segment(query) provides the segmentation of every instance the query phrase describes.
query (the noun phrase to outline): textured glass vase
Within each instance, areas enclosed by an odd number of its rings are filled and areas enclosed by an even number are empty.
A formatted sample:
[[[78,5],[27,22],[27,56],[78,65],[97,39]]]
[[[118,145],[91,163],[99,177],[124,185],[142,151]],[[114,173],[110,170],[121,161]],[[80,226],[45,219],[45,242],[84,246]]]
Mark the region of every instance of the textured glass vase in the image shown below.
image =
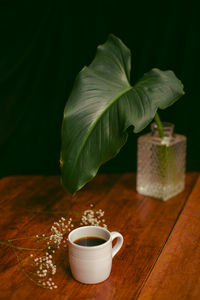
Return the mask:
[[[184,190],[185,176],[186,146],[186,137],[182,135],[174,134],[174,125],[170,123],[163,123],[165,138],[160,138],[159,136],[156,123],[151,123],[151,133],[146,134],[138,138],[137,165],[137,179],[136,188],[138,193],[159,199],[166,200],[179,193]]]

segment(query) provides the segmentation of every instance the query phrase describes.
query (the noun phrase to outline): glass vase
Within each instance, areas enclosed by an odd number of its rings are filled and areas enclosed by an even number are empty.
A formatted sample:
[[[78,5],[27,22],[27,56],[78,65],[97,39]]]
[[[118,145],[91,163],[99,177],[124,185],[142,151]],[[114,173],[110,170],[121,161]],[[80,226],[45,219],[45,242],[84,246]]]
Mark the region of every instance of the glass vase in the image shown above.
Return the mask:
[[[165,136],[164,138],[160,138],[158,133],[157,124],[152,122],[151,127],[151,132],[147,134],[143,135],[138,138],[137,163],[137,173],[136,188],[138,193],[149,196],[166,201],[168,199],[184,190],[185,182],[185,173],[186,151],[186,137],[179,134],[174,134],[174,125],[170,123],[162,122]]]

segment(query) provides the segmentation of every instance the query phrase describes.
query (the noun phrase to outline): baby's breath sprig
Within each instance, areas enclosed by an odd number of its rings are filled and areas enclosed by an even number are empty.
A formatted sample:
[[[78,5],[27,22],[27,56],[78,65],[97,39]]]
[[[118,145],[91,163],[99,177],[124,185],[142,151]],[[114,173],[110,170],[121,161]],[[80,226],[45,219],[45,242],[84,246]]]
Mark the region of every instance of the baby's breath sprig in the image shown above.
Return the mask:
[[[56,265],[53,261],[53,257],[55,256],[56,249],[59,249],[61,246],[66,247],[66,241],[65,237],[74,226],[72,223],[72,217],[67,220],[62,216],[58,221],[59,222],[54,222],[50,229],[50,235],[44,233],[40,236],[38,235],[34,236],[39,240],[42,239],[46,241],[46,246],[43,250],[46,252],[41,256],[37,257],[31,252],[30,256],[32,263],[35,267],[36,272],[39,279],[38,282],[43,287],[56,290],[57,286],[52,279],[52,276],[56,274]]]
[[[81,218],[81,221],[80,225],[86,225],[101,226],[105,228],[107,228],[107,225],[105,223],[105,219],[102,219],[104,215],[104,211],[101,209],[99,209],[95,211],[92,209],[88,209],[86,210],[85,210]],[[90,207],[92,208],[93,206],[91,203]]]

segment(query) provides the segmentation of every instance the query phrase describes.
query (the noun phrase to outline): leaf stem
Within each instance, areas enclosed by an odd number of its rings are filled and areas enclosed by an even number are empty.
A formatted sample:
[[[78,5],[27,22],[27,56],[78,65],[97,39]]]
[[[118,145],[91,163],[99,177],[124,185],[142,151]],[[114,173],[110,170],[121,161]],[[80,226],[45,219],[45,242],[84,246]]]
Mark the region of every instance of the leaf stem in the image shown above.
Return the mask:
[[[157,112],[156,113],[154,119],[157,125],[158,129],[158,131],[160,138],[164,138],[165,134],[164,136],[164,130],[162,124],[162,123],[159,116]]]

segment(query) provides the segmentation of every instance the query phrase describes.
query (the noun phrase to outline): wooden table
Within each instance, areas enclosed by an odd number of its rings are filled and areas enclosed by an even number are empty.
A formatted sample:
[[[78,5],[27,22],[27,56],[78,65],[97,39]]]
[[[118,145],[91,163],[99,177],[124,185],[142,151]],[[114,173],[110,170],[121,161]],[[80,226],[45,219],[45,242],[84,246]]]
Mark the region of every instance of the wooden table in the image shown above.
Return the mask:
[[[135,184],[135,173],[100,175],[73,197],[62,187],[58,176],[17,176],[2,178],[0,182],[0,209],[1,213],[0,224],[0,256],[1,260],[0,269],[0,299],[10,299],[14,300],[33,299],[92,299],[121,299],[125,300],[134,299],[146,300],[150,299],[157,300],[200,299],[200,177],[198,173],[188,173],[186,177],[186,187],[184,191],[166,202],[143,196],[136,193]],[[94,205],[91,209],[95,211],[101,209],[105,212],[104,218],[109,230],[121,232],[124,237],[124,245],[113,261],[112,271],[110,276],[105,282],[94,285],[86,285],[78,283],[73,279],[68,265],[67,248],[63,247],[56,250],[55,257],[57,271],[53,279],[58,288],[52,290],[40,287],[30,280],[24,272],[27,261],[33,251],[21,250],[16,247],[33,248],[38,245],[35,236],[47,232],[53,223],[62,217],[67,219],[71,217],[77,227],[83,210],[90,209],[90,204]],[[25,239],[33,235],[33,239]]]

